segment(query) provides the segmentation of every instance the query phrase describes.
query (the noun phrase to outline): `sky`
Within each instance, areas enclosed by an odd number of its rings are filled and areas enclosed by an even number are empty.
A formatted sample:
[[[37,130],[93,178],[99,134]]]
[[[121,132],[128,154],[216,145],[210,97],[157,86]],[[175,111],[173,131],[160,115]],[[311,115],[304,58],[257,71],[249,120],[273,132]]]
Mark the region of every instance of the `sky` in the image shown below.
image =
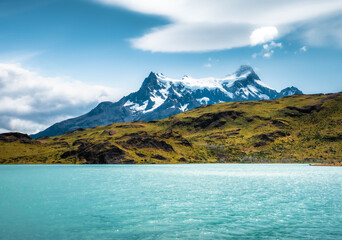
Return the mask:
[[[204,77],[223,77],[234,72],[241,64],[248,64],[253,67],[263,82],[279,91],[287,86],[296,86],[306,94],[342,92],[342,0],[336,0],[172,0],[0,0],[0,132],[15,131],[34,133],[42,130],[56,122],[85,113],[102,101],[115,101],[139,88],[143,80],[151,72],[161,72],[168,77],[177,78],[187,75],[195,78]]]

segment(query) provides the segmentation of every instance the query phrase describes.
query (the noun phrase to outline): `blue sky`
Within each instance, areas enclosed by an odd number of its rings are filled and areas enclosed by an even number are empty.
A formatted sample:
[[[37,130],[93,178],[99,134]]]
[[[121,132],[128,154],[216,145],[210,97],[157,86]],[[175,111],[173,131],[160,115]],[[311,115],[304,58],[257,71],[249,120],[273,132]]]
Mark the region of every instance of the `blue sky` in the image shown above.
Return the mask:
[[[0,5],[0,70],[1,88],[0,131],[17,130],[28,132],[38,131],[56,121],[83,113],[93,107],[101,100],[116,100],[125,94],[137,90],[150,71],[161,72],[170,77],[179,78],[186,74],[195,77],[221,77],[233,72],[242,64],[250,64],[266,84],[278,90],[292,85],[297,87],[305,93],[325,93],[342,91],[341,65],[342,61],[342,2],[338,0],[286,0],[273,1],[261,0],[256,4],[253,0],[196,0],[176,0],[170,1],[152,0],[1,0]],[[12,90],[13,84],[17,84],[19,90]],[[94,92],[87,96],[88,91]]]

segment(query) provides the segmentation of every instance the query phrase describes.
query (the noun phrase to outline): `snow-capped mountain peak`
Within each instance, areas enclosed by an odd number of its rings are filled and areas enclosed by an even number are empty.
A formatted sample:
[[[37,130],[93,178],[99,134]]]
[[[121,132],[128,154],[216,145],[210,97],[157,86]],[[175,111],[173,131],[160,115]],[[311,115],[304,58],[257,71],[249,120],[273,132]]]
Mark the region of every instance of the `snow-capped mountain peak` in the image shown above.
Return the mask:
[[[147,121],[161,119],[204,105],[225,102],[254,100],[271,99],[296,94],[302,94],[302,92],[294,87],[286,88],[279,93],[262,82],[251,66],[246,65],[242,65],[237,71],[232,74],[222,78],[206,77],[208,78],[193,78],[189,76],[185,76],[180,79],[170,78],[163,74],[151,72],[147,78],[143,81],[142,85],[138,91],[131,94],[114,103],[107,102],[101,103],[94,109],[85,115],[58,123],[43,131],[32,137],[49,136],[55,136],[79,128],[86,128],[118,122],[126,122],[142,120]]]
[[[247,65],[241,65],[237,71],[235,73],[236,76],[239,77],[247,77],[249,75],[254,75],[252,76],[259,80],[260,80],[259,78],[254,71],[254,70],[251,66]]]
[[[280,93],[268,86],[260,80],[259,76],[255,73],[252,67],[247,65],[242,65],[237,71],[232,74],[222,78],[206,77],[208,78],[196,78],[186,75],[179,79],[168,77],[161,73],[151,73],[145,80],[139,91],[128,96],[128,101],[132,102],[131,97],[137,100],[129,108],[136,114],[139,112],[146,115],[147,113],[151,114],[156,112],[170,111],[174,113],[182,112],[186,109],[191,109],[206,104],[212,104],[222,102],[251,100],[272,99],[279,97]],[[293,88],[282,92],[281,96],[292,93],[301,93]],[[163,117],[171,114],[162,114]]]
[[[244,100],[251,99],[249,100],[268,99],[273,98],[276,91],[268,86],[260,80],[258,76],[250,66],[243,65],[234,73],[223,78],[216,78],[212,77],[202,78],[193,78],[189,76],[185,76],[181,79],[170,78],[161,73],[157,73],[152,76],[148,76],[157,78],[158,86],[163,86],[164,89],[168,91],[171,87],[173,90],[178,89],[177,93],[187,91],[192,91],[192,92],[208,90],[209,91],[215,91],[219,92],[232,100],[235,98],[241,98],[238,100]],[[272,96],[267,96],[270,94],[262,94],[265,90],[268,92],[274,92]],[[222,99],[219,101],[226,101],[229,99]],[[215,103],[218,101],[214,101],[211,103]]]

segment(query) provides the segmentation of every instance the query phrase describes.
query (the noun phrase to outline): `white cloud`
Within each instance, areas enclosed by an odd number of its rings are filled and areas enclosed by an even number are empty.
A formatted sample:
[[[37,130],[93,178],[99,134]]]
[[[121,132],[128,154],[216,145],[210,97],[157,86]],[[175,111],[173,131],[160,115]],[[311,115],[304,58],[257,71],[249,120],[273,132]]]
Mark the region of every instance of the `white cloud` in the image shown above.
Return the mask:
[[[268,58],[269,58],[274,54],[274,50],[272,50],[263,54],[263,57]]]
[[[279,0],[275,1],[263,0],[256,1],[252,0],[174,0],[170,1],[152,0],[93,0],[104,4],[122,7],[130,10],[145,14],[151,14],[161,16],[167,18],[171,24],[153,29],[144,35],[131,40],[132,46],[139,49],[155,52],[195,52],[219,50],[258,44],[262,44],[282,36],[288,32],[296,30],[296,26],[311,22],[314,19],[336,13],[342,10],[342,0]],[[333,31],[332,27],[324,30],[327,31]]]
[[[254,53],[252,56],[252,58],[256,58],[257,56],[261,56],[266,58],[270,58],[275,52],[275,49],[280,48],[282,48],[282,43],[277,43],[273,41],[269,43],[263,45],[263,49],[258,53]]]
[[[307,47],[305,46],[304,46],[300,48],[300,52],[306,52],[307,51]]]
[[[21,67],[20,65],[0,63],[0,128],[12,131],[19,131],[27,133],[33,133],[41,130],[55,122],[62,120],[62,117],[71,116],[76,116],[87,111],[91,107],[102,101],[112,101],[116,100],[126,92],[121,90],[97,85],[91,85],[67,78],[55,77],[44,77]]]
[[[14,129],[14,131],[20,130],[20,132],[28,133],[33,132],[38,132],[48,127],[48,125],[40,124],[29,120],[19,119],[21,118],[16,118],[12,117],[14,118],[9,119],[9,127],[10,129]]]
[[[171,24],[161,28],[155,28],[150,32],[141,37],[131,40],[132,45],[134,48],[156,52],[198,52],[219,50],[245,46],[249,44],[249,37],[250,33],[253,29],[253,27],[249,25],[235,24],[217,24],[207,23],[203,24],[197,23]]]
[[[272,42],[268,44],[264,44],[263,47],[265,50],[268,50],[276,48],[282,48],[282,43],[278,42],[280,43],[277,43],[273,41]]]
[[[278,31],[276,27],[263,27],[255,30],[254,30],[250,36],[250,42],[252,46],[265,43],[270,41],[274,39],[278,36]]]
[[[3,133],[11,131],[10,130],[2,128],[0,128],[0,133]]]

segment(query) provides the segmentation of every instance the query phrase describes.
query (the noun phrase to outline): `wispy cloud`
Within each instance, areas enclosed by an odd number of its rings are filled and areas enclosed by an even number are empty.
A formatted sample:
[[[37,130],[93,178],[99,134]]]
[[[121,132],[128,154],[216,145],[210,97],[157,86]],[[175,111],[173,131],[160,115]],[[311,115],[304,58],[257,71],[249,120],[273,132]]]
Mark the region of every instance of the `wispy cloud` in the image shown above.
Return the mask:
[[[312,22],[313,19],[331,14],[337,13],[342,10],[342,1],[338,0],[279,0],[275,1],[263,0],[256,1],[252,0],[231,0],[227,1],[217,0],[175,0],[171,1],[149,0],[93,0],[104,4],[122,7],[134,11],[145,14],[150,14],[162,16],[170,20],[170,24],[165,26],[152,29],[144,35],[131,40],[132,46],[138,49],[155,52],[198,52],[227,49],[252,45],[262,44],[276,39],[291,31],[295,31],[297,26]],[[334,32],[333,28],[327,28],[323,31],[330,32]],[[308,32],[308,38],[316,34]],[[334,34],[335,37],[340,35]]]
[[[63,77],[45,77],[14,64],[0,64],[0,128],[4,130],[13,131],[20,131],[28,133],[33,133],[43,129],[47,126],[68,116],[76,116],[83,113],[102,101],[115,101],[127,91],[95,85],[86,84],[79,81]]]
[[[334,15],[330,17],[320,18],[305,25],[301,27],[299,36],[306,44],[317,47],[326,46],[337,48],[342,48],[342,17],[339,15]]]
[[[185,23],[181,24],[172,24],[159,28],[155,28],[149,33],[139,38],[131,39],[131,43],[133,47],[138,49],[155,52],[199,52],[219,50],[245,46],[250,44],[249,36],[253,29],[251,25],[246,24],[204,23]]]
[[[280,48],[282,48],[282,43],[277,43],[273,41],[272,42],[265,44],[264,44],[262,49],[259,53],[255,53],[251,56],[254,58],[261,56],[265,58],[269,58],[275,53],[275,49]]]
[[[10,52],[1,54],[0,57],[0,62],[12,63],[14,64],[18,63],[22,63],[36,57],[41,55],[42,53],[43,55],[43,51],[17,51],[13,52]]]
[[[211,68],[212,66],[212,58],[209,57],[207,63],[206,62],[203,66],[207,68]]]
[[[307,51],[307,47],[305,46],[304,46],[300,48],[300,52],[306,52]]]

